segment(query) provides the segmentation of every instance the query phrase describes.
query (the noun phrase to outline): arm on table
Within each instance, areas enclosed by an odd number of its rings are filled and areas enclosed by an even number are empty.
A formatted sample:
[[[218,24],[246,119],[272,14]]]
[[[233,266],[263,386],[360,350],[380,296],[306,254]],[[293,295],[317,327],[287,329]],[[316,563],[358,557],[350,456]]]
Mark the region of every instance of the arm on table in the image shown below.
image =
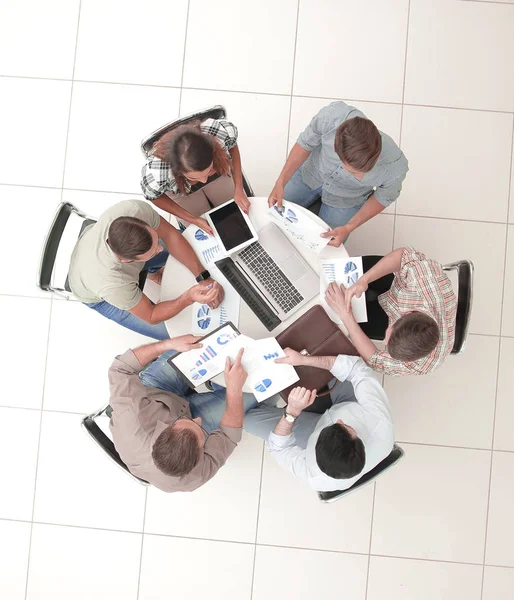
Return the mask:
[[[310,154],[310,151],[306,150],[297,143],[295,143],[280,174],[268,199],[268,204],[271,208],[276,203],[281,210],[284,193],[284,187],[301,165],[306,161]]]

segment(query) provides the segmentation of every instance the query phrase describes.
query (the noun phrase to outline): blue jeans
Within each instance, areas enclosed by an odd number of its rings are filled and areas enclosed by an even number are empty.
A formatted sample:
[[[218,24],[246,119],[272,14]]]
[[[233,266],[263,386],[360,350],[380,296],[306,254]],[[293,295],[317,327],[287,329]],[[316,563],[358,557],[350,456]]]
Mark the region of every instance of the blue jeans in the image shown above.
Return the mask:
[[[202,421],[202,426],[208,433],[218,429],[226,406],[226,389],[212,382],[214,392],[192,393],[186,397],[193,418],[201,417]],[[174,355],[176,351],[167,351],[141,371],[139,377],[145,386],[153,387],[173,393],[183,398],[189,387],[179,374],[168,364],[167,359]],[[256,406],[258,402],[252,394],[244,393],[243,400],[245,412]]]
[[[251,410],[245,415],[244,426],[245,431],[265,440],[268,440],[270,434],[283,414],[284,408],[277,408],[269,404],[265,401],[255,408]],[[293,430],[295,437],[296,445],[303,449],[307,448],[307,443],[309,438],[315,429],[318,421],[322,415],[310,412],[302,412],[294,423]],[[334,389],[330,392],[330,397],[333,405],[344,402],[355,402],[356,400],[352,384],[348,381],[338,382]],[[333,380],[328,384],[332,386],[335,380]]]
[[[139,318],[127,311],[118,308],[105,301],[91,303],[86,305],[111,320],[121,325],[126,328],[146,336],[159,340],[170,338],[164,322],[153,325]],[[153,273],[165,266],[169,254],[167,250],[164,250],[145,263],[143,270]]]
[[[312,205],[318,197],[322,196],[322,188],[320,187],[313,190],[303,182],[301,173],[302,167],[300,167],[294,174],[284,188],[284,198],[287,200],[306,208]],[[319,217],[332,228],[344,225],[360,210],[362,204],[352,207],[344,208],[346,207],[336,208],[328,205],[322,202]]]

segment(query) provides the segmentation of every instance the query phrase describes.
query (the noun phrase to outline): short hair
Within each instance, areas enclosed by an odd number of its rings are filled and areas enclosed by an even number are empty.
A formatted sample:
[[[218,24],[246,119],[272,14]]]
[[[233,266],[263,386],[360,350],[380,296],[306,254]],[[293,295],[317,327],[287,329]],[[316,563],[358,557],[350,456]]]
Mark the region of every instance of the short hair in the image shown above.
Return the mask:
[[[360,117],[354,117],[344,121],[337,129],[334,142],[334,148],[341,161],[362,172],[368,172],[374,167],[380,155],[382,148],[382,140],[381,135],[374,123],[368,119]]]
[[[366,454],[363,442],[359,437],[352,437],[347,428],[337,423],[326,427],[321,432],[316,443],[315,450],[317,464],[321,471],[330,477],[336,479],[349,479],[361,473],[364,467]]]
[[[198,439],[194,431],[188,428],[183,428],[177,429],[174,425],[170,425],[159,435],[154,444],[152,450],[152,457],[155,464],[161,472],[167,475],[177,477],[181,477],[190,473],[197,464],[200,458],[201,450]]]
[[[440,334],[438,325],[432,317],[418,311],[413,311],[404,315],[393,324],[392,331],[387,346],[387,350],[391,356],[395,359],[403,361],[414,361],[429,355],[436,347],[440,338]]]
[[[108,243],[112,250],[121,258],[133,260],[146,253],[151,249],[153,241],[148,225],[143,220],[133,217],[123,216],[117,218],[111,223],[108,233]]]

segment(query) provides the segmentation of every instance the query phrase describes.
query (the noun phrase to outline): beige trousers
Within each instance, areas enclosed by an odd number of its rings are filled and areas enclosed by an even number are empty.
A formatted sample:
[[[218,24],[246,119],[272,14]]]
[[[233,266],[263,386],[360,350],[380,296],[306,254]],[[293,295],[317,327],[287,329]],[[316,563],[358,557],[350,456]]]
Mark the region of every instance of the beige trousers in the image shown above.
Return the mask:
[[[182,195],[175,195],[167,194],[170,199],[195,216],[201,216],[212,208],[220,205],[234,198],[234,185],[232,177],[228,176],[222,176],[202,187],[201,189],[186,196]]]

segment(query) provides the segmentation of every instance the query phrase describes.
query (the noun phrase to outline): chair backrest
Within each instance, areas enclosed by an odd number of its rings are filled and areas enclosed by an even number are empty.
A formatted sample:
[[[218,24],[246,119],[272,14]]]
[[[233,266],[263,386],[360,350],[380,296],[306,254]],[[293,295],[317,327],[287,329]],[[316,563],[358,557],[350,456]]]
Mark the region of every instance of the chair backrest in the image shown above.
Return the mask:
[[[150,485],[147,481],[139,478],[131,473],[128,468],[122,460],[114,445],[113,441],[105,434],[95,420],[107,412],[110,416],[110,406],[108,405],[96,413],[86,416],[82,421],[82,426],[89,435],[113,462],[131,477],[139,483],[143,485]]]
[[[473,292],[473,286],[474,264],[469,260],[462,260],[442,266],[445,271],[451,271],[456,270],[458,277],[457,308],[454,345],[451,354],[460,354],[464,349],[468,333],[472,308]]]
[[[67,276],[70,257],[76,242],[85,228],[95,222],[70,203],[65,202],[60,204],[57,210],[44,242],[41,254],[37,282],[38,287],[44,291],[55,292],[67,297],[70,292],[67,282]],[[60,243],[66,240],[66,248]],[[59,255],[61,259],[59,265],[57,260]]]
[[[327,503],[335,502],[345,495],[346,495],[358,489],[371,482],[384,472],[392,467],[404,456],[404,452],[402,448],[395,444],[392,451],[388,456],[372,469],[369,471],[350,487],[345,490],[325,492],[318,492],[318,497],[322,502]]]
[[[145,156],[149,155],[155,142],[163,135],[169,131],[179,126],[195,120],[205,120],[209,118],[218,119],[226,118],[226,111],[224,107],[220,105],[217,105],[177,119],[169,123],[158,129],[142,140],[141,145],[141,149]]]

